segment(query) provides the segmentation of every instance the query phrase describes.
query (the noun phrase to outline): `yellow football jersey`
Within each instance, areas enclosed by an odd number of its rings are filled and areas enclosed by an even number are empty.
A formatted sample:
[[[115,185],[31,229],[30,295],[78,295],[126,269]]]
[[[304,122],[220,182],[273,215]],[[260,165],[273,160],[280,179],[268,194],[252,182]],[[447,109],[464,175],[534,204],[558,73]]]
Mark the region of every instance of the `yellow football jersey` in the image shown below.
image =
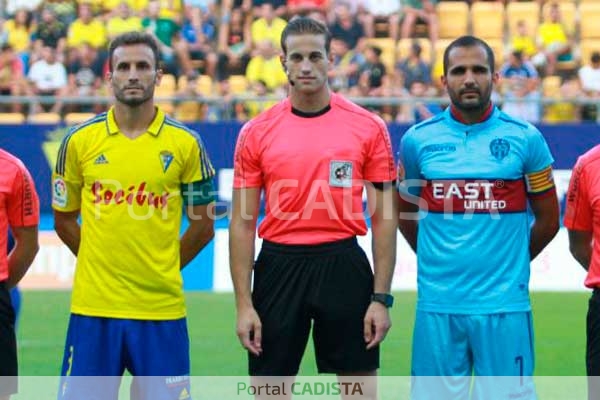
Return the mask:
[[[53,209],[65,212],[81,210],[81,240],[75,274],[71,311],[82,315],[117,318],[161,320],[177,319],[185,316],[185,309],[180,268],[180,247],[179,240],[184,202],[181,193],[181,185],[213,179],[214,171],[198,134],[166,116],[159,109],[147,132],[132,140],[119,132],[112,109],[86,122],[73,128],[63,140],[53,175]]]

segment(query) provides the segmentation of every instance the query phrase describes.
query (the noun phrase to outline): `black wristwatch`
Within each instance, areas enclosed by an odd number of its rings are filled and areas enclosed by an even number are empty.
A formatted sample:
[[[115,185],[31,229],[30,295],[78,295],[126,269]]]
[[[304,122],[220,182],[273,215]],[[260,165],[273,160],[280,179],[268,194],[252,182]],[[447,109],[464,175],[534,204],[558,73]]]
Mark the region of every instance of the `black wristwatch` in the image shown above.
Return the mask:
[[[392,307],[394,301],[394,297],[390,294],[386,293],[373,293],[371,297],[371,301],[378,302],[384,305],[385,307],[390,308]]]

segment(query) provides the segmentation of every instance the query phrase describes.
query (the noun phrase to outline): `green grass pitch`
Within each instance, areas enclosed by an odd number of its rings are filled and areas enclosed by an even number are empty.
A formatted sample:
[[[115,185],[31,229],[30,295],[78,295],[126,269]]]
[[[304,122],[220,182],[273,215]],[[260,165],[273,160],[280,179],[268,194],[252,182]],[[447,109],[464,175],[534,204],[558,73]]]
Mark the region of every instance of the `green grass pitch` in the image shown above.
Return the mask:
[[[536,376],[580,376],[585,374],[585,318],[589,293],[553,293],[537,292],[532,294],[535,326]],[[246,357],[235,335],[235,308],[232,294],[219,294],[199,292],[193,292],[186,295],[191,346],[192,376],[235,376],[246,375],[247,367]],[[59,374],[63,347],[69,312],[70,293],[59,291],[24,291],[23,296],[23,306],[18,335],[20,364],[20,375],[25,376],[55,376]],[[393,326],[382,347],[380,375],[405,376],[410,374],[410,355],[415,292],[396,292],[396,302],[392,310]],[[312,346],[309,342],[301,369],[300,375],[315,375],[316,371]]]

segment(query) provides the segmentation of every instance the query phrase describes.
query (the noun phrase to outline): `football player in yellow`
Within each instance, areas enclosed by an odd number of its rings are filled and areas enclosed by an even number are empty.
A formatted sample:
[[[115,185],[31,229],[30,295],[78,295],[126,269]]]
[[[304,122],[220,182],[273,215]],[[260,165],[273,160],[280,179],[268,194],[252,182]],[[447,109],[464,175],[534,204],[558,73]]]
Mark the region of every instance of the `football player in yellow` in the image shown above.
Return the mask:
[[[155,40],[146,33],[131,32],[115,37],[109,48],[110,69],[107,77],[116,100],[109,111],[71,129],[62,143],[53,177],[53,207],[55,211],[55,228],[59,236],[77,257],[70,318],[63,361],[60,394],[61,399],[87,398],[90,393],[103,399],[116,399],[122,373],[127,369],[134,377],[132,390],[136,399],[185,399],[189,397],[189,381],[190,365],[186,315],[180,270],[202,250],[214,235],[214,221],[210,216],[214,202],[213,169],[199,135],[166,115],[154,105],[154,87],[160,83],[162,71],[158,68],[159,52]],[[189,225],[180,237],[183,209],[187,214]],[[87,380],[73,377],[98,377]],[[142,379],[149,376],[161,378]]]

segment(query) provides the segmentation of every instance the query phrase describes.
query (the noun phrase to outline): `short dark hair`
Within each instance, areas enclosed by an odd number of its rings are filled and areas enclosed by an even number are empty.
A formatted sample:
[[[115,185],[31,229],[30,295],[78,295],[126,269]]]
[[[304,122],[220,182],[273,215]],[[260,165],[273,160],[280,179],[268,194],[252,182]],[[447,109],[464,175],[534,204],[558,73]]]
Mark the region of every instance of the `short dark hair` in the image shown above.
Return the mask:
[[[326,25],[312,18],[300,16],[301,17],[295,17],[291,19],[282,32],[280,44],[284,54],[287,54],[287,50],[286,41],[289,36],[306,34],[319,35],[323,35],[325,38],[325,51],[329,54],[332,35]]]
[[[600,63],[600,52],[596,51],[595,51],[591,54],[590,61],[595,64],[597,63]]]
[[[495,69],[495,59],[493,51],[489,45],[483,40],[477,37],[469,35],[465,35],[458,38],[451,42],[445,50],[443,57],[443,73],[446,77],[448,71],[449,61],[449,54],[452,49],[462,47],[474,47],[478,46],[482,47],[485,51],[487,55],[488,62],[491,72],[494,73]]]
[[[113,71],[112,59],[115,51],[118,47],[141,44],[149,46],[154,54],[155,62],[155,68],[158,69],[160,60],[160,54],[157,42],[152,35],[142,32],[127,32],[118,36],[110,43],[108,56],[109,60],[109,71]]]

